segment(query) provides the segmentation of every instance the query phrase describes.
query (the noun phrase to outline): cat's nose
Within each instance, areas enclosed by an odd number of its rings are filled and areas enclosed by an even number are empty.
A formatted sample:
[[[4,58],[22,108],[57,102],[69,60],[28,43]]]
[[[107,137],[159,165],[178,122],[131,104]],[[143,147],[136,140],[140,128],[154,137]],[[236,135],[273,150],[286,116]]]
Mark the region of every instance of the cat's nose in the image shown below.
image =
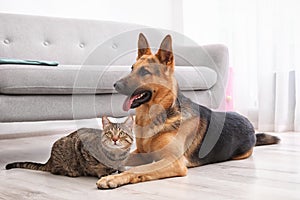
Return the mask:
[[[118,137],[113,137],[112,139],[115,144],[118,140]]]

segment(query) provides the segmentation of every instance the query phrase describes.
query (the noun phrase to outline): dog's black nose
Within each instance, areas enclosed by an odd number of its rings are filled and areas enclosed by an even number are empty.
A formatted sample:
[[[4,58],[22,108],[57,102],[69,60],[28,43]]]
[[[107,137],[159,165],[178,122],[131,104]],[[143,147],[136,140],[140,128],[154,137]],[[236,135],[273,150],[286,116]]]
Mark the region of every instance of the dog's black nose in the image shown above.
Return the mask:
[[[114,86],[114,88],[118,91],[122,89],[123,87],[123,85],[121,81],[116,81],[118,82],[115,82],[113,86]]]

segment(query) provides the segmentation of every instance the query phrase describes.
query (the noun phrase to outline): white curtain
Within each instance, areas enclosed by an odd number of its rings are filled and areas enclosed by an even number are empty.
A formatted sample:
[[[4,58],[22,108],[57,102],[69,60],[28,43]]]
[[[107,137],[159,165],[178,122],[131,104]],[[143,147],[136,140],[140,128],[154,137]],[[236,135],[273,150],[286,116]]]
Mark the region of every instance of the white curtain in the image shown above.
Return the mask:
[[[300,1],[296,0],[209,0],[183,0],[183,14],[184,34],[190,37],[200,44],[218,43],[222,43],[228,46],[230,57],[230,65],[233,69],[234,73],[233,81],[234,91],[233,101],[235,110],[249,117],[259,131],[300,131],[300,38]]]

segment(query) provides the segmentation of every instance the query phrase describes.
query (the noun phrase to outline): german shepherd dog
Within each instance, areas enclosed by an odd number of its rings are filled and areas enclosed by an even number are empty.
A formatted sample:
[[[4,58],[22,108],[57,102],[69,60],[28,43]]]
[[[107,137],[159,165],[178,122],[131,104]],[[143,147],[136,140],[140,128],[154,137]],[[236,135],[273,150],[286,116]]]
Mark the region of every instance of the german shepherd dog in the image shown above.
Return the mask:
[[[128,166],[135,166],[126,171],[119,174],[106,176],[98,180],[97,185],[99,189],[115,188],[127,184],[187,175],[188,168],[195,167],[207,164],[231,160],[236,160],[248,158],[252,154],[254,145],[260,145],[275,144],[279,142],[279,138],[265,134],[256,134],[252,125],[245,117],[233,112],[215,112],[203,106],[196,104],[182,94],[174,77],[174,58],[172,48],[172,40],[169,34],[163,40],[159,49],[155,55],[151,53],[149,45],[145,37],[141,32],[138,42],[138,54],[136,62],[132,66],[132,72],[127,76],[118,81],[114,85],[115,89],[120,93],[128,96],[124,103],[123,108],[126,112],[130,109],[136,109],[135,129],[137,149],[131,155],[128,161]]]

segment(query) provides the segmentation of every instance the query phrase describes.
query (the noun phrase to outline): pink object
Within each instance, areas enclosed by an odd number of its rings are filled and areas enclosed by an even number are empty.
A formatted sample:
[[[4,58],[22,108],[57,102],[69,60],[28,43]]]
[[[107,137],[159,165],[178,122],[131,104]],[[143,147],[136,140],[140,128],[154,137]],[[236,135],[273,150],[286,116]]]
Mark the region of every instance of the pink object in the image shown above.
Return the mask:
[[[234,86],[233,82],[234,74],[233,69],[231,66],[229,69],[228,83],[227,84],[225,100],[225,110],[228,111],[232,111],[234,110],[233,99],[233,86]]]

